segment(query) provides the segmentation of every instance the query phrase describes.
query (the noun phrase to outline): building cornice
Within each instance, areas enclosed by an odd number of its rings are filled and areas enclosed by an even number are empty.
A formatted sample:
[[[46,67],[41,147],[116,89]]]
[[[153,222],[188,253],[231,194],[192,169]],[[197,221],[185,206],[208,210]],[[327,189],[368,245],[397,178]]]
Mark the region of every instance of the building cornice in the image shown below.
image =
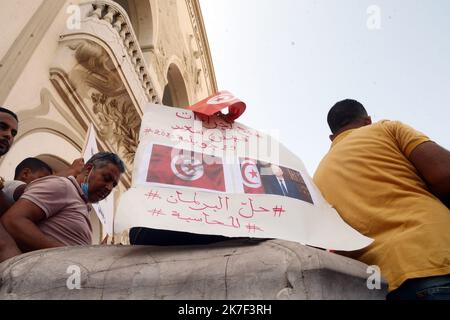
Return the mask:
[[[200,5],[199,0],[186,0],[188,10],[194,32],[195,38],[199,46],[202,58],[202,63],[205,73],[207,81],[208,89],[209,94],[213,94],[217,92],[218,88],[215,73],[212,57],[209,44],[205,26]]]

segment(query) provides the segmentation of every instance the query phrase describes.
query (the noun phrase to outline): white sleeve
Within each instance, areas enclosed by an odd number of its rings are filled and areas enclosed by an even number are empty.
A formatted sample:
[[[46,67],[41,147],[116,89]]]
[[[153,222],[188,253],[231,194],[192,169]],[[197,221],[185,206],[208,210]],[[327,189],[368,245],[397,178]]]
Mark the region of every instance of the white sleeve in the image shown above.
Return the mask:
[[[2,190],[9,205],[11,205],[14,203],[15,203],[14,197],[14,193],[17,188],[22,185],[25,185],[25,183],[21,181],[15,180],[11,181],[6,181]]]

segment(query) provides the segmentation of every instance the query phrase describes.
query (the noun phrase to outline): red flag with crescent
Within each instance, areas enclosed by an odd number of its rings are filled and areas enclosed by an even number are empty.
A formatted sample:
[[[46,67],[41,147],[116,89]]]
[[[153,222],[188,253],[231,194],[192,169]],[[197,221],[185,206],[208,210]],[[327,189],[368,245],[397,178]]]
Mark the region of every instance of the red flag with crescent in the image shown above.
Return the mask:
[[[228,108],[228,114],[225,114],[225,119],[231,122],[235,120],[243,114],[246,108],[246,104],[227,91],[221,91],[201,101],[194,105],[186,108],[195,112],[203,121],[207,117],[214,115],[219,112],[223,110]]]
[[[147,182],[151,182],[172,185],[191,187],[225,192],[225,181],[223,164],[221,159],[217,157],[202,154],[191,151],[178,149],[167,146],[154,144],[152,150],[147,175]]]
[[[241,159],[241,172],[244,191],[247,194],[265,194],[265,191],[262,182],[260,173],[258,169],[256,161],[248,158],[244,158],[246,159]]]

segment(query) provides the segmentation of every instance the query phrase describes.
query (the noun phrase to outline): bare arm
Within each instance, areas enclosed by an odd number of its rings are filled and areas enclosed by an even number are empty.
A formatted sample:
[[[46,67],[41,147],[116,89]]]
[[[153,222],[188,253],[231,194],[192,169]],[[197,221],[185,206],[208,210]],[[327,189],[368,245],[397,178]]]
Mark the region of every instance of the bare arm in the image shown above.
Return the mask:
[[[11,206],[6,199],[6,197],[4,193],[0,191],[0,218]],[[27,185],[25,184],[18,186],[15,190],[13,195],[14,201],[17,201],[24,192],[25,189]]]
[[[8,206],[5,194],[0,189],[0,217],[2,216],[4,212],[6,212],[9,208],[9,206]]]
[[[21,197],[25,190],[27,186],[28,185],[24,184],[19,186],[15,189],[13,196],[14,200],[16,201]]]
[[[13,239],[4,228],[2,224],[0,222],[0,263],[9,259],[13,257],[21,254],[23,252],[21,252]]]
[[[426,142],[421,144],[412,151],[409,158],[431,190],[431,192],[444,202],[448,207],[450,203],[450,152],[444,148],[433,142]]]
[[[19,199],[4,215],[1,220],[5,228],[15,241],[21,250],[25,251],[29,251],[64,246],[64,244],[51,237],[46,235],[37,227],[37,223],[45,218],[45,214],[42,209],[27,199]]]

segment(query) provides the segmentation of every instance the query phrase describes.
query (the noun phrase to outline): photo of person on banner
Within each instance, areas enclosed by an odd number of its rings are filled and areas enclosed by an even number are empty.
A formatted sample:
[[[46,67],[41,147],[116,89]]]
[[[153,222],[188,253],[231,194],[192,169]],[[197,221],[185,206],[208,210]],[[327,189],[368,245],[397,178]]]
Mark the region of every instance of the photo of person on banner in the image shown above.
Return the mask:
[[[298,199],[313,204],[311,195],[299,171],[288,168],[279,166],[275,164],[244,158],[246,159],[241,159],[241,170],[243,182],[244,192],[248,194],[270,194],[283,196]]]

